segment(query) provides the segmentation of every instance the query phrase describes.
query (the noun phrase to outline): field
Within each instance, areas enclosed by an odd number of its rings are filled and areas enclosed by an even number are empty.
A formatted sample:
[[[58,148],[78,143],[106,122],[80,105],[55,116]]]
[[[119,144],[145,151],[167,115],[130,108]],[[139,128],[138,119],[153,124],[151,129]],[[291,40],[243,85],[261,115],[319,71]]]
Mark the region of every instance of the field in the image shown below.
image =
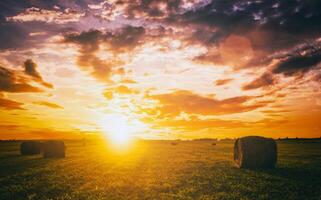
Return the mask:
[[[233,163],[233,142],[218,142],[216,146],[207,141],[179,141],[177,145],[171,145],[171,141],[142,141],[135,145],[131,151],[125,152],[114,152],[101,143],[88,142],[85,146],[79,141],[66,141],[67,149],[65,159],[44,159],[40,156],[19,156],[19,142],[0,142],[0,199],[148,199],[245,199],[296,199],[300,200],[307,199],[321,200],[321,141],[278,141],[279,154],[277,168],[269,170],[248,170],[236,168]]]

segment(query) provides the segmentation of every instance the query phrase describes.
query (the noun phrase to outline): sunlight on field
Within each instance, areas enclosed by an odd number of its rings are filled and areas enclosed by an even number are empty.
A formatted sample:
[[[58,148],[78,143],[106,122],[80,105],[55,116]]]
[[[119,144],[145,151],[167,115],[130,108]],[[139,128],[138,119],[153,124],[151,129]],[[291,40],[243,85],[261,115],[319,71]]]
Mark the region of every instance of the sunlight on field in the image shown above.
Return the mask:
[[[320,199],[321,171],[320,164],[321,142],[278,142],[279,154],[277,168],[272,170],[241,170],[235,167],[233,160],[233,142],[217,142],[214,147],[210,141],[178,141],[176,145],[172,145],[172,141],[144,141],[138,140],[132,144],[131,150],[125,152],[109,150],[109,146],[100,140],[87,140],[85,145],[80,141],[67,140],[66,145],[66,157],[62,159],[43,159],[41,155],[29,156],[19,156],[20,141],[0,142],[0,199],[118,199],[164,199],[168,200],[217,199],[223,200],[236,199],[274,200],[293,199],[297,200],[308,199]]]

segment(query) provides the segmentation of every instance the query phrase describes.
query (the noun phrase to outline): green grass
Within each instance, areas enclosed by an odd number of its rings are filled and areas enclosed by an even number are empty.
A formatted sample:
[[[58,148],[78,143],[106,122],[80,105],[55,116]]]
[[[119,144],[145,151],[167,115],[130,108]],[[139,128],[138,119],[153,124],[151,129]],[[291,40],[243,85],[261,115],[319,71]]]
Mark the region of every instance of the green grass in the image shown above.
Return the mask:
[[[67,144],[67,154],[65,159],[44,159],[40,156],[19,156],[19,142],[0,142],[0,199],[118,199],[216,199],[220,200],[229,199],[296,199],[300,200],[307,199],[321,200],[321,142],[305,141],[287,141],[278,142],[279,154],[277,168],[270,170],[247,170],[235,168],[233,161],[233,142],[218,143],[215,147],[209,142],[180,142],[174,146],[168,141],[157,141],[142,142],[132,151],[120,154],[112,152],[100,144],[88,144],[83,147],[81,142],[69,142]]]

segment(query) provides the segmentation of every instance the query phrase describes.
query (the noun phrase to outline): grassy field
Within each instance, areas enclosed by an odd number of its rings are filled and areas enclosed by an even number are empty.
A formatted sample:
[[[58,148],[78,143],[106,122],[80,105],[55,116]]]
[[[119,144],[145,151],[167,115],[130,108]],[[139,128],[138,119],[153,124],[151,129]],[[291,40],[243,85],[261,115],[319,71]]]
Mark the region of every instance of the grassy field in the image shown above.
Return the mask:
[[[321,200],[321,142],[305,141],[284,141],[278,142],[279,154],[277,168],[272,170],[246,170],[236,168],[233,163],[233,143],[227,142],[218,143],[215,147],[206,141],[180,142],[176,145],[171,145],[170,141],[150,141],[140,142],[129,152],[115,153],[101,144],[88,143],[84,147],[81,142],[67,141],[67,154],[65,159],[44,159],[40,156],[19,156],[19,142],[0,142],[0,199],[134,199],[231,199],[296,199],[300,200],[307,199]]]

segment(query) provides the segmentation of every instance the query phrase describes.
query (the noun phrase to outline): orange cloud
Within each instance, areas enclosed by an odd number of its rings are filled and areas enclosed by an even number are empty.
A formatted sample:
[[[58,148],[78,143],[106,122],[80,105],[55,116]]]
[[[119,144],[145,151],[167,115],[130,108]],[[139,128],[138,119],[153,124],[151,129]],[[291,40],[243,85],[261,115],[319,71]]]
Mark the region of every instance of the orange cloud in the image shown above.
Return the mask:
[[[244,90],[258,89],[257,88],[272,86],[277,83],[277,78],[271,73],[264,73],[259,77],[249,83],[245,84],[242,88]]]
[[[0,107],[7,110],[24,110],[24,108],[20,107],[24,104],[22,103],[11,100],[2,98],[0,98]]]
[[[149,98],[159,101],[159,105],[157,108],[161,113],[163,115],[173,116],[180,114],[181,112],[198,114],[207,115],[219,115],[237,113],[245,112],[257,109],[267,104],[263,103],[257,103],[249,105],[244,105],[250,100],[254,99],[254,97],[248,96],[242,96],[230,98],[219,100],[213,98],[201,96],[187,91],[175,91],[177,92],[166,94],[162,94],[149,96]]]
[[[63,109],[63,107],[57,104],[51,102],[43,101],[39,101],[37,102],[33,102],[34,104],[39,105],[45,106],[56,109]]]
[[[123,95],[127,95],[136,94],[140,92],[136,90],[128,87],[125,85],[120,85],[118,86],[105,89],[104,93],[103,91],[103,95],[104,95],[106,99],[111,100],[114,96],[114,94]]]
[[[216,86],[219,86],[224,85],[232,81],[234,79],[220,79],[215,81]]]
[[[22,76],[18,75],[17,71],[11,70],[0,66],[0,91],[5,92],[21,93],[22,92],[42,92],[42,89],[32,86],[26,82],[29,81]]]
[[[206,119],[202,120],[197,118],[193,118],[189,120],[178,120],[174,119],[164,120],[158,120],[152,119],[154,120],[149,120],[145,119],[146,123],[151,123],[153,124],[155,128],[160,128],[164,127],[189,131],[197,130],[215,128],[227,128],[229,129],[240,128],[248,126],[248,123],[234,120],[228,120],[210,119]]]

